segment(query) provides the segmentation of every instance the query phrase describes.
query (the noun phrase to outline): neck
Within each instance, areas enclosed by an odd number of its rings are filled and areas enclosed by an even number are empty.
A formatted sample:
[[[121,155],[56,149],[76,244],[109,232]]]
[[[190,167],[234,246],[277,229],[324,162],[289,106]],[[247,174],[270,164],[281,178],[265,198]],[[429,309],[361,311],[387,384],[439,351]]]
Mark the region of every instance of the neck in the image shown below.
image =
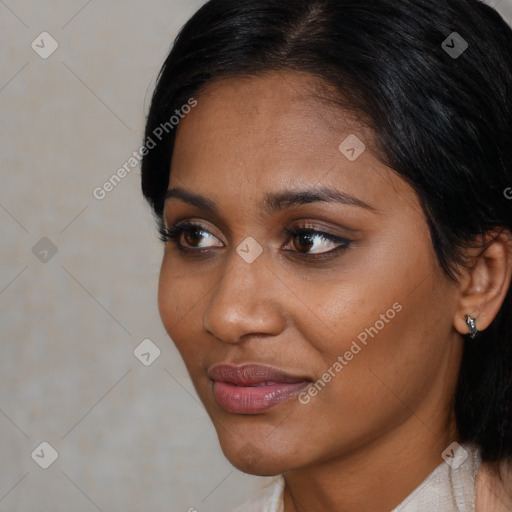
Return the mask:
[[[424,423],[421,430],[423,434],[419,440],[418,429],[419,416],[416,414],[399,428],[342,456],[331,459],[315,466],[285,473],[284,512],[318,512],[328,510],[334,512],[388,512],[393,509],[411,493],[443,460],[441,455],[448,445],[458,439],[453,414],[434,430]]]

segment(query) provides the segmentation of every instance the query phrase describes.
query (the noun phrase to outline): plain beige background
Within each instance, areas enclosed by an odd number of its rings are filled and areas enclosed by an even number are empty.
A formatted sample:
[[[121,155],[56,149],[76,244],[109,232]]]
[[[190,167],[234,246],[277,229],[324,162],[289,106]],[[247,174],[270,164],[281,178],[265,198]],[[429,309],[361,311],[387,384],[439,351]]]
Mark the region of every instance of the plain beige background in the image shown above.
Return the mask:
[[[141,146],[145,116],[155,78],[179,28],[202,2],[190,0],[46,0],[0,0],[0,54],[1,162],[0,221],[2,229],[0,279],[1,343],[0,432],[0,512],[70,511],[137,512],[230,512],[266,480],[236,472],[222,456],[214,430],[192,387],[184,367],[158,316],[156,290],[162,247],[158,241],[151,213],[140,195],[140,168],[135,168],[101,201],[93,195]],[[160,350],[160,356],[147,366],[134,356],[134,349],[147,338]],[[512,21],[512,0],[492,1],[508,21]],[[51,461],[51,450],[41,442],[48,442],[59,456],[46,470],[39,465]],[[141,359],[155,358],[155,347]],[[53,44],[59,47],[48,56]]]

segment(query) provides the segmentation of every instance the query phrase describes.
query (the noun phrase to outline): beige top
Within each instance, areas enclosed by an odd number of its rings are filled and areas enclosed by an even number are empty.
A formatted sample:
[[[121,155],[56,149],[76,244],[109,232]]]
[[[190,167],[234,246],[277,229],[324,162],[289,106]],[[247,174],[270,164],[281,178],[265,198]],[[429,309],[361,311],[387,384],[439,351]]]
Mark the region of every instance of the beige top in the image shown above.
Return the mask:
[[[494,479],[487,465],[482,463],[478,449],[471,445],[466,444],[456,447],[446,462],[442,462],[418,487],[397,506],[390,512],[512,512],[512,499],[506,492],[512,493],[512,479],[508,479],[508,484],[501,484]],[[284,476],[276,477],[245,504],[235,510],[235,512],[283,512],[283,500]]]

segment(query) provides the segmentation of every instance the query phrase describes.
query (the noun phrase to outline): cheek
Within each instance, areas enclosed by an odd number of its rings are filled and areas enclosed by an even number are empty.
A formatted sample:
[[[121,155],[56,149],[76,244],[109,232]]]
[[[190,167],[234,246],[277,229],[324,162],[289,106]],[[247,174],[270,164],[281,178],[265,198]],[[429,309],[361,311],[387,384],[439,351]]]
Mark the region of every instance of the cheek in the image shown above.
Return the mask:
[[[418,384],[418,389],[435,375],[440,364],[451,329],[454,299],[453,293],[442,273],[436,266],[426,239],[415,244],[407,244],[398,240],[375,247],[367,258],[359,254],[356,262],[347,262],[348,271],[316,290],[310,283],[300,289],[300,296],[309,297],[308,304],[313,314],[294,316],[305,339],[309,341],[316,354],[318,376],[329,370],[337,376],[333,379],[338,383],[343,382],[343,396],[353,396],[358,400],[363,396],[362,389],[371,400],[387,394],[386,383],[399,390]],[[345,361],[339,362],[340,355]]]
[[[400,310],[416,297],[415,288],[423,286],[424,294],[420,300],[420,304],[432,297],[433,288],[427,289],[434,265],[427,247],[422,250],[423,242],[418,240],[416,249],[400,239],[390,240],[384,235],[372,241],[371,247],[359,247],[342,258],[339,269],[321,282],[301,282],[296,280],[293,287],[308,311],[308,316],[301,316],[295,312],[294,318],[299,324],[305,339],[309,340],[316,350],[331,359],[349,349],[352,341],[359,340],[363,346],[365,342],[377,336],[381,337],[391,330],[391,326],[399,326],[405,314]]]
[[[179,281],[174,278],[164,260],[161,267],[159,279],[158,292],[158,306],[161,319],[169,335],[171,335],[172,326],[176,324],[180,318],[183,318],[184,301],[178,300],[185,288],[180,285]]]
[[[160,273],[158,291],[158,308],[163,325],[187,364],[189,360],[187,349],[196,346],[201,339],[198,335],[201,331],[202,325],[199,313],[204,306],[207,299],[205,291],[209,289],[204,277],[194,277],[174,271],[177,266],[168,259],[164,258]]]
[[[414,414],[423,421],[413,421],[420,429],[430,419],[424,408],[430,401],[429,395],[434,389],[439,405],[445,402],[444,388],[448,393],[455,384],[454,373],[447,372],[445,357],[449,352],[440,347],[437,340],[444,336],[441,329],[429,329],[418,318],[416,302],[422,302],[420,293],[416,298],[400,301],[402,308],[388,323],[370,320],[365,325],[359,323],[346,327],[352,335],[338,341],[338,350],[333,350],[324,360],[328,371],[318,376],[322,381],[331,380],[306,407],[310,407],[309,418],[314,417],[320,425],[324,425],[323,432],[318,432],[316,439],[331,437],[343,443],[350,440],[356,444],[370,440],[399,425]],[[341,363],[337,356],[343,357]]]

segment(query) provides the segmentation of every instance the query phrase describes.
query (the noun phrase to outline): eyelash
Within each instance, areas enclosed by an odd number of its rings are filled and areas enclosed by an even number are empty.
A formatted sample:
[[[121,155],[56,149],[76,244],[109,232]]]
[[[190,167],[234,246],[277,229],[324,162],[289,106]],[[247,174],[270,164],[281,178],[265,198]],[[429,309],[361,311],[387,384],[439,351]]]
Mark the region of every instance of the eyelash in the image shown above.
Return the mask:
[[[300,257],[314,260],[318,260],[333,256],[351,247],[354,241],[311,228],[305,227],[296,227],[294,228],[285,228],[284,232],[291,238],[303,235],[315,236],[339,245],[337,248],[318,254],[312,254],[304,253],[294,250],[285,251],[295,253]],[[208,230],[204,229],[201,225],[189,222],[185,222],[180,224],[172,226],[169,228],[162,226],[159,231],[160,235],[160,240],[165,243],[172,243],[183,253],[195,256],[200,256],[212,251],[214,249],[191,249],[184,246],[178,242],[182,234],[192,231],[194,229],[198,230],[202,233],[207,233],[212,234]]]

